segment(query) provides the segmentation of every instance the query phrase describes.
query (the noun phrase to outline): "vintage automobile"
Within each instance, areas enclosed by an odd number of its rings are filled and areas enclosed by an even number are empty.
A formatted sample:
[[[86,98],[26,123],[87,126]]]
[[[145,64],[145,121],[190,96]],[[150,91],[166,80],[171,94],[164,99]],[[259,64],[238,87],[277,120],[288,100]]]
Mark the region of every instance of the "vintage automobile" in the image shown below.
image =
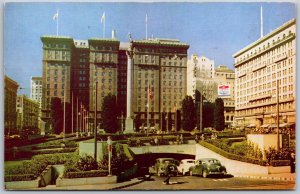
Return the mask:
[[[189,169],[190,175],[190,176],[197,175],[201,175],[205,178],[210,175],[224,175],[227,173],[226,168],[225,166],[221,165],[220,161],[216,159],[212,158],[204,158],[195,161],[195,165],[193,166]]]
[[[155,164],[153,166],[149,167],[149,174],[156,174],[158,176],[165,176],[167,174],[166,171],[167,166],[170,166],[171,171],[171,175],[176,176],[177,176],[178,172],[177,166],[179,162],[173,158],[158,158],[157,160],[156,158]]]
[[[185,159],[181,160],[179,165],[178,168],[179,173],[183,173],[181,174],[184,175],[189,172],[190,167],[194,166],[194,164],[195,160],[191,159]]]

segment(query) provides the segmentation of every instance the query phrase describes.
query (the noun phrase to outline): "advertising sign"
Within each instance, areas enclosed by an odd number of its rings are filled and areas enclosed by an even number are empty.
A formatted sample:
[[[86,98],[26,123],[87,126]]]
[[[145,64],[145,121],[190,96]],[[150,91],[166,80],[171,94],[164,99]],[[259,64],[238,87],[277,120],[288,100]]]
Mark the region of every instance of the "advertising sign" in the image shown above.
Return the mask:
[[[218,85],[218,97],[223,98],[230,97],[230,85],[220,84],[222,85]]]

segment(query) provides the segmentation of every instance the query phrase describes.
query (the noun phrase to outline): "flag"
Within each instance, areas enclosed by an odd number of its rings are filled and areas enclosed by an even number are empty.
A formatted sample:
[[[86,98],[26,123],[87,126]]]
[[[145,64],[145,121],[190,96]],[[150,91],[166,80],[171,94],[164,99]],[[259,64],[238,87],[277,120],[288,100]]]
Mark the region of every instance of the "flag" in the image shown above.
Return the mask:
[[[146,21],[146,24],[148,20],[147,15],[146,13],[145,23]]]
[[[151,100],[153,100],[154,96],[153,92],[150,87],[150,84],[148,87],[148,95]]]
[[[59,16],[58,9],[57,12],[55,14],[54,13],[53,20],[57,20]]]
[[[101,18],[101,22],[102,24],[105,20],[105,12],[104,12]]]

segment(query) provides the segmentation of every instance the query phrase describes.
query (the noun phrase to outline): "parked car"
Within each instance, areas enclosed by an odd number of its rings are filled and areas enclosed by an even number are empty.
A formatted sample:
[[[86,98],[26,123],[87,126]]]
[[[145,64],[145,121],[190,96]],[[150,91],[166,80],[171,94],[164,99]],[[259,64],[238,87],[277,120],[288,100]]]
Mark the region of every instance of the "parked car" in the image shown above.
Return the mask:
[[[179,165],[178,168],[179,173],[183,173],[181,174],[184,175],[189,172],[190,167],[194,166],[195,164],[195,160],[191,159],[185,159],[181,160]]]
[[[225,166],[221,165],[220,161],[216,159],[212,158],[204,158],[195,161],[195,165],[193,166],[189,169],[190,175],[190,176],[197,175],[201,175],[205,178],[208,176],[213,174],[218,175],[224,175],[227,173],[226,168]]]
[[[165,176],[166,174],[166,170],[167,166],[172,166],[170,167],[171,171],[171,175],[176,176],[177,176],[178,172],[177,165],[179,164],[178,160],[176,160],[173,158],[158,158],[157,160],[156,158],[155,164],[153,166],[149,167],[149,174],[156,174],[158,176]]]

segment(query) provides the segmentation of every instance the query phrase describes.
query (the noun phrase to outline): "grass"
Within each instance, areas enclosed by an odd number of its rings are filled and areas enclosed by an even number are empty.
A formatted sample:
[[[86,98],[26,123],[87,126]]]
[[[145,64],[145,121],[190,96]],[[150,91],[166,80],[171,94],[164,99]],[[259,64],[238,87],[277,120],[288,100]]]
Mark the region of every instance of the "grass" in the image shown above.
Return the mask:
[[[20,160],[16,161],[6,161],[4,162],[4,166],[5,168],[14,166],[19,165],[26,161],[31,161],[29,160]]]

